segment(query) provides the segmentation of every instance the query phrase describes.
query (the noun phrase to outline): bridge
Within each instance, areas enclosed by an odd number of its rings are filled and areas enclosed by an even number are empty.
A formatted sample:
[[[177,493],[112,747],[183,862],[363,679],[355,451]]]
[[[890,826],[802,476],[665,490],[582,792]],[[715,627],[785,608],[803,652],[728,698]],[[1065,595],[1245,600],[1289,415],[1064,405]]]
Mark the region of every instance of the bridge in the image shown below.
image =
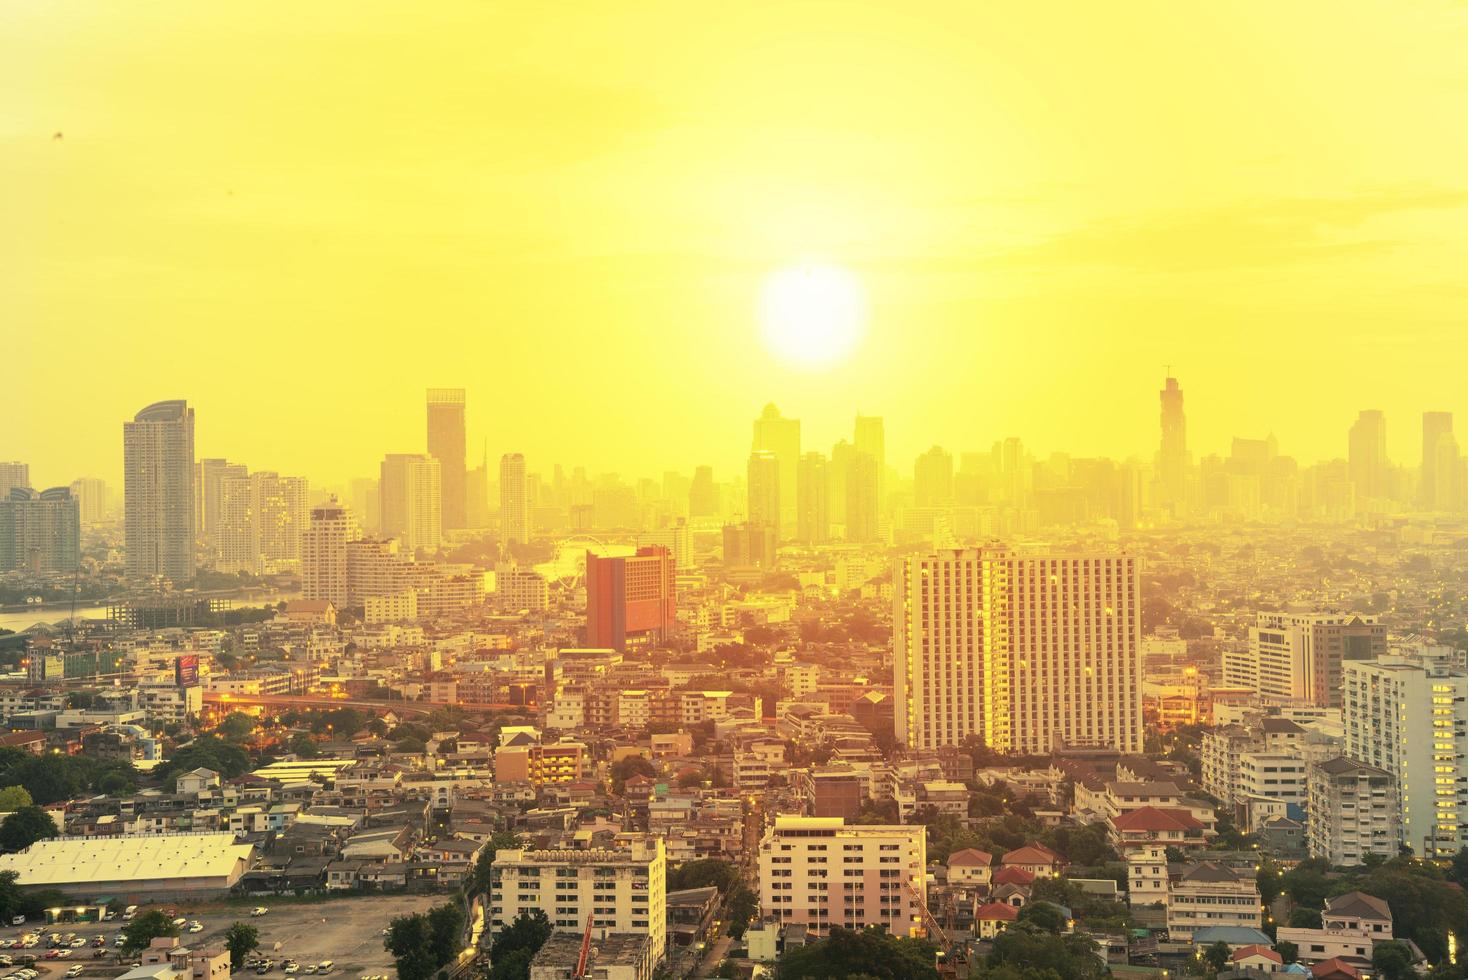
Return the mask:
[[[453,708],[468,712],[505,712],[534,713],[538,707],[534,704],[493,703],[421,700],[345,698],[320,695],[275,695],[206,691],[203,696],[206,705],[233,707],[273,707],[307,709],[338,709],[347,707],[368,710],[381,714],[391,711],[397,714],[427,715],[438,709]]]

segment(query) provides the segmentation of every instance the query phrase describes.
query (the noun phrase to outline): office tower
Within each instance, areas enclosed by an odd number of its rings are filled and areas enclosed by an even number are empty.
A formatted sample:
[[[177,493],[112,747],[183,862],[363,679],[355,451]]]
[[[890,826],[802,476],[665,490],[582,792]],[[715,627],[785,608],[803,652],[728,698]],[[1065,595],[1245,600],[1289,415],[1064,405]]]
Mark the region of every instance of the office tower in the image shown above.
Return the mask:
[[[1102,746],[1129,753],[1142,751],[1139,561],[1134,557],[1116,553],[1024,554],[999,546],[935,551],[899,561],[894,579],[894,680],[897,738],[915,750],[957,745],[972,734],[1000,752],[1048,754],[1061,745]]]
[[[98,478],[78,478],[70,484],[71,495],[77,500],[82,525],[87,526],[100,523],[107,518],[107,488],[105,482]]]
[[[1163,390],[1159,393],[1161,408],[1161,434],[1158,461],[1159,502],[1165,510],[1177,515],[1186,511],[1186,501],[1188,457],[1183,393],[1176,378],[1168,377]]]
[[[718,489],[714,482],[712,466],[701,465],[695,468],[688,495],[689,518],[715,517],[719,515],[719,496]]]
[[[196,468],[196,510],[195,514],[196,530],[210,544],[215,543],[221,503],[220,498],[222,483],[227,478],[245,478],[248,474],[248,468],[242,464],[232,464],[227,459],[210,458],[200,460]]]
[[[479,466],[467,472],[465,483],[465,517],[467,526],[473,528],[485,528],[490,524],[489,493],[492,482],[486,447]]]
[[[920,508],[950,508],[954,501],[954,470],[952,454],[935,445],[928,451],[918,457],[914,465],[914,504]]]
[[[347,563],[347,545],[361,538],[361,534],[353,514],[333,497],[326,503],[311,510],[309,524],[302,538],[302,597],[307,600],[328,600],[340,609],[349,605],[349,587]]]
[[[417,454],[388,454],[381,464],[380,496],[381,532],[384,536],[399,538],[405,552],[412,554],[421,549],[433,550],[438,548],[442,538],[441,501],[441,478],[439,461],[430,456]]]
[[[1256,690],[1266,701],[1320,707],[1339,708],[1341,703],[1342,664],[1348,661],[1375,659],[1387,653],[1386,628],[1375,617],[1335,612],[1292,613],[1260,612],[1249,632],[1251,669],[1256,679]]]
[[[850,542],[876,542],[879,537],[879,520],[880,474],[877,461],[870,455],[864,452],[853,450],[847,454],[844,481],[845,541]]]
[[[805,543],[822,543],[828,539],[830,521],[828,508],[829,478],[826,456],[817,452],[810,452],[802,455],[797,475],[797,539]]]
[[[751,453],[747,466],[747,516],[751,523],[767,524],[778,529],[782,527],[782,466],[774,452],[757,450]]]
[[[768,569],[776,567],[778,560],[778,547],[776,531],[773,525],[751,522],[725,525],[723,529],[723,564],[727,567],[754,567]]]
[[[673,557],[675,570],[691,570],[695,565],[693,555],[689,526],[685,520],[679,519],[673,523],[660,528],[640,532],[636,538],[636,548],[656,546],[664,547]]]
[[[672,636],[676,630],[674,568],[672,555],[664,547],[639,548],[635,555],[603,558],[587,551],[585,576],[587,595],[586,626],[586,647],[624,650],[630,645],[655,644]]]
[[[29,468],[27,463],[18,461],[0,461],[0,500],[8,499],[10,490],[20,488],[30,488]]]
[[[1427,648],[1414,655],[1394,656],[1377,661],[1351,661],[1344,665],[1344,693],[1342,709],[1346,756],[1390,773],[1396,782],[1401,843],[1411,846],[1414,856],[1428,860],[1451,858],[1468,842],[1468,769],[1463,761],[1468,752],[1468,674],[1450,664],[1447,648]]]
[[[365,477],[352,479],[349,485],[350,505],[364,533],[375,534],[381,533],[381,483],[379,478]]]
[[[1372,854],[1388,859],[1398,855],[1401,839],[1400,817],[1395,780],[1388,771],[1342,756],[1312,763],[1309,767],[1306,812],[1308,816],[1308,849],[1311,857],[1325,858],[1331,866],[1359,866]]]
[[[1350,477],[1359,500],[1383,499],[1387,497],[1389,465],[1386,448],[1386,425],[1384,413],[1379,410],[1362,410],[1350,429],[1348,441],[1348,462]]]
[[[27,487],[13,487],[0,501],[0,572],[18,571],[38,575],[47,575],[76,571],[80,561],[80,514],[78,502],[68,488],[60,487],[38,492]]]
[[[501,537],[504,545],[529,543],[532,535],[532,521],[531,499],[524,457],[518,453],[504,454],[501,459],[499,480]]]
[[[127,576],[134,580],[163,576],[178,584],[192,580],[195,568],[194,541],[194,413],[182,399],[151,404],[124,425],[124,530]]]
[[[864,416],[858,414],[855,419],[853,445],[856,451],[867,454],[873,459],[877,475],[876,500],[879,514],[883,512],[887,496],[887,460],[885,452],[885,436],[884,421],[882,417]]]
[[[777,407],[772,403],[766,406],[761,415],[753,424],[752,453],[768,452],[773,454],[778,464],[778,497],[779,509],[776,521],[782,539],[795,535],[797,502],[795,492],[801,445],[800,421],[782,417]]]
[[[666,895],[667,858],[665,840],[653,834],[626,835],[615,847],[539,850],[525,848],[495,852],[490,890],[493,926],[499,931],[512,924],[520,914],[534,910],[545,912],[553,930],[579,940],[590,919],[595,942],[607,963],[613,962],[614,935],[647,936],[647,961],[643,967],[626,967],[625,976],[652,976],[665,955],[667,922]],[[569,976],[574,959],[556,976]]]
[[[467,526],[466,475],[465,390],[460,388],[446,389],[433,388],[427,390],[427,453],[439,462],[441,494],[441,522],[444,529],[461,529]]]
[[[1421,476],[1419,488],[1419,500],[1424,509],[1440,511],[1455,510],[1457,506],[1460,461],[1459,448],[1453,433],[1453,418],[1451,412],[1424,412],[1422,420],[1423,434]]]
[[[763,836],[759,851],[761,912],[783,927],[795,925],[824,936],[833,926],[857,931],[874,926],[891,935],[907,936],[923,924],[917,898],[908,888],[914,880],[921,882],[926,863],[926,830],[920,825],[847,825],[842,817],[799,817],[780,814]]]

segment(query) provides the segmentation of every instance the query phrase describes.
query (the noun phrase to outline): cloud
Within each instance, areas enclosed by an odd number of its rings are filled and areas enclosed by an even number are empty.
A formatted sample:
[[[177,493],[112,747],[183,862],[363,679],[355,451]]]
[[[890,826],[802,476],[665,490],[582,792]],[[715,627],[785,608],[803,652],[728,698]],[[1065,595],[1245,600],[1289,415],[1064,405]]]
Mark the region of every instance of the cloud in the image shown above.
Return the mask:
[[[1343,256],[1389,250],[1399,243],[1392,239],[1351,234],[1375,219],[1406,211],[1448,210],[1468,204],[1468,190],[1445,188],[1400,188],[1342,197],[1290,198],[1244,201],[1214,208],[1161,212],[1138,218],[1111,218],[1062,233],[1041,242],[995,254],[989,259],[992,264],[1037,270],[1081,267],[1116,268],[1150,272],[1202,272],[1227,269],[1292,265]]]

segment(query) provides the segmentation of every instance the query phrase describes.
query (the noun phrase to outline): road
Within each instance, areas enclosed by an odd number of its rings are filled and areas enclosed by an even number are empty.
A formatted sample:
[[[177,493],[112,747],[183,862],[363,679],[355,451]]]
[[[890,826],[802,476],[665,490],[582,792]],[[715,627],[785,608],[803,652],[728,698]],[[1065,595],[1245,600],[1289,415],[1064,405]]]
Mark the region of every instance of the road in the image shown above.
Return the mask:
[[[732,945],[733,941],[729,935],[722,935],[711,945],[702,961],[691,976],[701,978],[711,977],[719,965],[726,957]]]

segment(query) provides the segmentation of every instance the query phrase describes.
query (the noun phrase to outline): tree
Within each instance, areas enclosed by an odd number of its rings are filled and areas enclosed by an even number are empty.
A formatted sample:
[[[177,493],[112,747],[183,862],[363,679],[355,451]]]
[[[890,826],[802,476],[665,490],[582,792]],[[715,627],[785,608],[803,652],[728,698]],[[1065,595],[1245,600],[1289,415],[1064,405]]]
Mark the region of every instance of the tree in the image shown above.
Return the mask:
[[[523,911],[495,937],[491,950],[491,960],[498,960],[519,951],[527,951],[530,956],[534,955],[551,935],[552,927],[547,915],[538,908]]]
[[[1376,942],[1372,951],[1372,964],[1381,980],[1408,980],[1416,975],[1413,969],[1413,955],[1404,943],[1394,940]]]
[[[230,779],[240,776],[250,768],[250,759],[243,749],[215,735],[205,735],[197,738],[176,750],[168,760],[156,770],[164,781],[171,780],[178,772],[185,772],[202,767],[218,772],[223,778]]]
[[[7,786],[0,790],[0,813],[12,813],[24,807],[32,806],[34,802],[29,792],[22,786]]]
[[[39,840],[53,838],[59,836],[59,830],[49,813],[40,807],[28,806],[19,809],[9,815],[0,826],[0,850],[11,852],[22,850]]]
[[[995,975],[991,967],[1008,966],[1014,969],[1008,976],[1032,977],[1061,976],[1067,980],[1092,980],[1106,975],[1107,967],[1096,953],[1095,943],[1087,937],[1079,935],[1057,936],[1018,924],[996,936],[983,975],[988,978]]]
[[[289,750],[298,757],[304,759],[312,759],[319,755],[319,750],[315,741],[307,734],[303,732],[294,735],[289,742]]]
[[[1067,922],[1066,917],[1059,907],[1046,901],[1036,901],[1021,907],[1017,921],[1029,924],[1040,930],[1054,934],[1059,934],[1066,928]]]
[[[614,792],[620,795],[625,791],[625,781],[635,775],[640,775],[651,778],[656,776],[657,771],[651,762],[645,757],[638,755],[624,757],[611,765],[610,772]]]
[[[1231,950],[1227,943],[1219,941],[1207,947],[1203,952],[1203,960],[1214,974],[1221,972],[1227,967],[1231,956]]]
[[[243,965],[248,954],[259,947],[259,936],[258,929],[251,925],[236,921],[229,926],[224,935],[224,944],[230,955],[232,970],[239,971]]]
[[[232,712],[220,721],[215,730],[217,735],[234,742],[243,741],[256,727],[256,721],[248,715],[241,712]]]
[[[534,953],[527,949],[522,948],[513,950],[503,956],[494,956],[489,975],[489,980],[529,980],[530,972],[530,966]]]
[[[443,965],[454,957],[462,947],[462,936],[465,919],[465,913],[461,904],[455,899],[443,904],[435,906],[428,911],[427,916],[430,933],[430,940],[442,956],[438,965]]]
[[[66,703],[69,708],[86,710],[94,707],[96,702],[96,695],[91,691],[70,691],[66,696]]]
[[[1295,961],[1298,956],[1298,945],[1291,941],[1285,941],[1277,942],[1274,947],[1275,951],[1279,954],[1286,965]]]
[[[781,980],[826,980],[864,976],[886,980],[938,980],[939,975],[935,967],[936,948],[927,941],[896,937],[876,928],[855,931],[833,926],[826,939],[787,951],[778,962],[778,974]]]
[[[431,945],[431,929],[426,916],[420,913],[396,917],[389,924],[388,933],[384,940],[384,947],[394,955],[399,980],[429,980],[438,966]]]
[[[742,880],[727,894],[725,902],[729,924],[728,932],[735,939],[742,938],[751,920],[758,914],[759,908],[758,897]]]
[[[162,910],[154,909],[138,915],[122,929],[124,940],[122,950],[125,955],[131,955],[146,949],[154,938],[178,936],[179,930]]]
[[[470,896],[489,892],[492,879],[492,870],[497,850],[508,850],[520,847],[522,843],[520,836],[512,831],[496,831],[491,835],[490,839],[480,854],[469,880],[468,889]]]
[[[19,874],[13,870],[0,871],[0,922],[9,922],[20,910],[24,902],[24,898],[20,890],[18,882]]]

